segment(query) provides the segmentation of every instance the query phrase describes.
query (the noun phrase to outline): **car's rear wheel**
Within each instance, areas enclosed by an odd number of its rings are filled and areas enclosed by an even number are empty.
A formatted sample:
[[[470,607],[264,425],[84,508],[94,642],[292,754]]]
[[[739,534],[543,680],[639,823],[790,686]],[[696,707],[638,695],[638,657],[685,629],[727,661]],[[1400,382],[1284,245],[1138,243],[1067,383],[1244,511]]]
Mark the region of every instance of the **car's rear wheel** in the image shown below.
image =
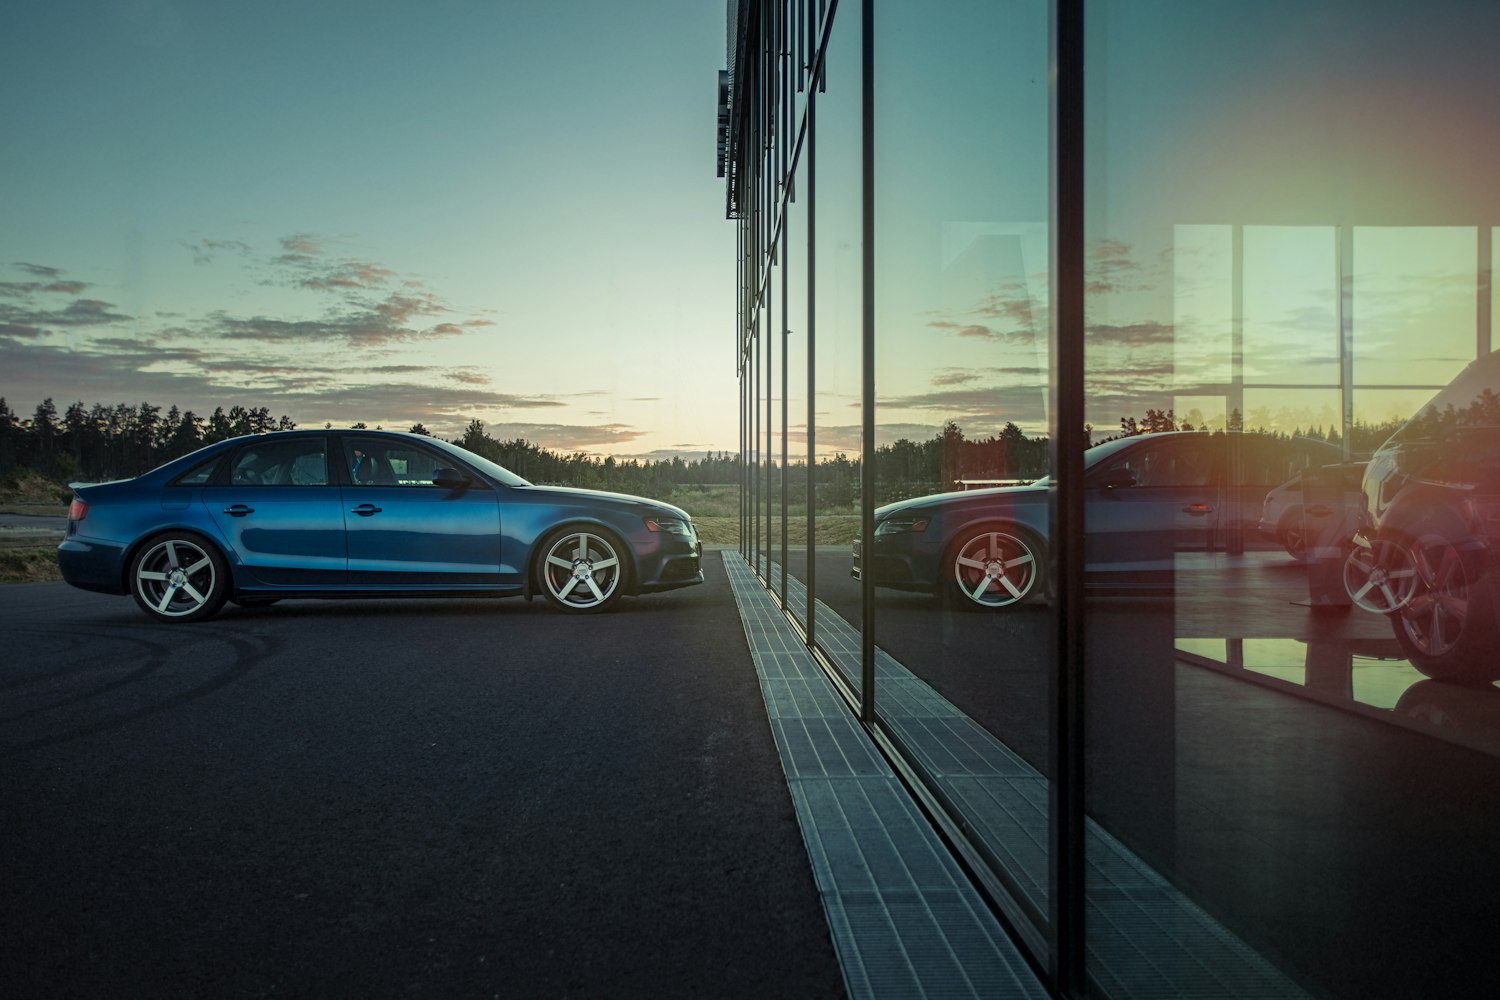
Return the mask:
[[[562,530],[548,539],[542,547],[537,569],[537,576],[543,593],[554,606],[572,613],[594,613],[604,611],[616,601],[623,591],[626,567],[622,553],[623,548],[613,535],[597,528],[576,527]]]
[[[1041,590],[1045,576],[1043,547],[1023,530],[1006,526],[981,526],[961,532],[947,552],[948,597],[960,607],[983,609],[996,609],[1017,605]]]
[[[141,547],[132,562],[130,572],[132,593],[138,605],[151,616],[163,621],[184,622],[206,619],[218,612],[227,598],[230,584],[228,567],[215,547],[196,536],[185,533],[171,533],[153,538]]]
[[[1498,634],[1491,583],[1484,578],[1481,556],[1462,545],[1460,536],[1446,526],[1429,521],[1411,532],[1410,555],[1417,579],[1412,597],[1390,615],[1395,636],[1413,665],[1425,675],[1434,679],[1464,683],[1487,683],[1500,679],[1500,659],[1494,655]]]

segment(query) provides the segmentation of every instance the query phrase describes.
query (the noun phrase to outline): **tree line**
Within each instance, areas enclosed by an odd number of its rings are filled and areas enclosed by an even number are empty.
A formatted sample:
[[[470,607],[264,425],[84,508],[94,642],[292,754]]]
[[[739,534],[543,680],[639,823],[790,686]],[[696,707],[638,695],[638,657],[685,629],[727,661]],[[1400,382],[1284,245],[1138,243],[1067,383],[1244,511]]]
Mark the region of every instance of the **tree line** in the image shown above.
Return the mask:
[[[0,476],[26,468],[59,481],[96,481],[134,476],[203,446],[232,437],[297,427],[288,415],[273,416],[267,407],[218,407],[208,417],[151,404],[70,404],[60,416],[52,398],[39,403],[29,419],[14,411],[0,397]],[[878,502],[959,488],[964,481],[1031,481],[1048,474],[1048,437],[1031,435],[1009,422],[998,433],[971,439],[957,422],[949,421],[933,437],[923,440],[902,439],[876,447],[873,461]],[[500,441],[489,434],[482,420],[472,419],[454,443],[502,465],[533,482],[669,496],[679,486],[740,484],[744,460],[737,453],[707,451],[701,458],[641,460],[557,452],[521,438]],[[815,463],[813,481],[819,506],[827,510],[853,505],[857,501],[863,469],[861,460],[839,452]],[[760,459],[754,474],[755,487],[778,499],[784,488],[789,503],[806,503],[808,481],[806,459],[790,460],[784,469],[774,456]],[[1168,410],[1148,409],[1143,417],[1122,417],[1118,436],[1176,430],[1200,430]],[[1355,423],[1350,437],[1354,455],[1367,455],[1397,428],[1399,420],[1376,424]],[[1337,429],[1310,428],[1291,435],[1342,444]],[[1231,430],[1241,429],[1237,411],[1227,421]],[[432,436],[419,422],[408,430]]]

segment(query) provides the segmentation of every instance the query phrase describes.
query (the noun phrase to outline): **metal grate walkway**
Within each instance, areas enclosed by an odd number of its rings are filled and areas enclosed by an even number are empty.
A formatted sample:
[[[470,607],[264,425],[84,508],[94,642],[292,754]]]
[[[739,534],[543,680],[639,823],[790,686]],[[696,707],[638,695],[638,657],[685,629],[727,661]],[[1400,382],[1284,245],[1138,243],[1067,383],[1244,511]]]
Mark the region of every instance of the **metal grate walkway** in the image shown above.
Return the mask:
[[[1306,997],[1305,992],[1092,821],[1087,821],[1089,973],[1108,996],[1154,1000],[1165,997],[1222,997],[1234,1000],[1264,1000]],[[926,773],[939,783],[1003,861],[1016,886],[1037,908],[1045,910],[1047,881],[1047,779],[881,649],[876,649],[876,677],[882,693],[882,723],[897,731]],[[819,854],[814,843],[818,817],[807,818],[798,789],[797,760],[823,760],[803,747],[830,732],[853,731],[862,742],[859,767],[878,766],[914,823],[929,826],[894,776],[739,553],[726,550],[724,558],[745,623],[762,686],[816,872]],[[852,684],[859,685],[859,637],[856,630],[819,601],[817,607],[823,647]],[[783,704],[796,711],[817,706],[820,724],[788,734],[776,714]],[[807,593],[800,581],[788,576],[788,602],[795,614],[805,618]],[[876,993],[859,995],[968,996],[935,990],[927,993]],[[770,577],[780,576],[778,563],[762,564]],[[931,850],[946,851],[928,828]],[[909,867],[927,869],[924,853]],[[1022,996],[1030,993],[993,993],[987,986],[983,995]],[[829,909],[836,940],[839,924]]]
[[[812,866],[850,998],[1046,998],[1046,992],[889,767],[738,552],[726,551],[723,558],[737,601]]]

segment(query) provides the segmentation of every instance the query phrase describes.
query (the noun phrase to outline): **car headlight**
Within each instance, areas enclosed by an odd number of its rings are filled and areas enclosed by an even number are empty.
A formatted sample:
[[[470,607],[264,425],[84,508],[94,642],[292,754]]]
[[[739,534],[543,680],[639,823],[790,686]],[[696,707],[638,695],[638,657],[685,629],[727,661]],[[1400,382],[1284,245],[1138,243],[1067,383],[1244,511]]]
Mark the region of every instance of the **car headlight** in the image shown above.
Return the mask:
[[[893,517],[882,521],[876,526],[875,535],[879,536],[913,532],[924,532],[929,523],[929,519],[924,517]]]
[[[691,522],[683,519],[665,517],[645,518],[646,527],[649,531],[688,536],[692,534]]]

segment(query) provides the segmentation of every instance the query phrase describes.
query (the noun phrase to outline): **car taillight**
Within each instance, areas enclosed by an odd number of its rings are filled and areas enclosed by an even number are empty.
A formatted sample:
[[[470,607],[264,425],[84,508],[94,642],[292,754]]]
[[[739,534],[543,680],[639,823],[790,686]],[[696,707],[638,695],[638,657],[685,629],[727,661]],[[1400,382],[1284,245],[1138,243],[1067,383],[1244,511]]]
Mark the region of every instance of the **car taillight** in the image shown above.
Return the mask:
[[[80,522],[86,517],[89,509],[89,504],[81,499],[74,498],[70,505],[68,513],[68,518],[70,522]]]

